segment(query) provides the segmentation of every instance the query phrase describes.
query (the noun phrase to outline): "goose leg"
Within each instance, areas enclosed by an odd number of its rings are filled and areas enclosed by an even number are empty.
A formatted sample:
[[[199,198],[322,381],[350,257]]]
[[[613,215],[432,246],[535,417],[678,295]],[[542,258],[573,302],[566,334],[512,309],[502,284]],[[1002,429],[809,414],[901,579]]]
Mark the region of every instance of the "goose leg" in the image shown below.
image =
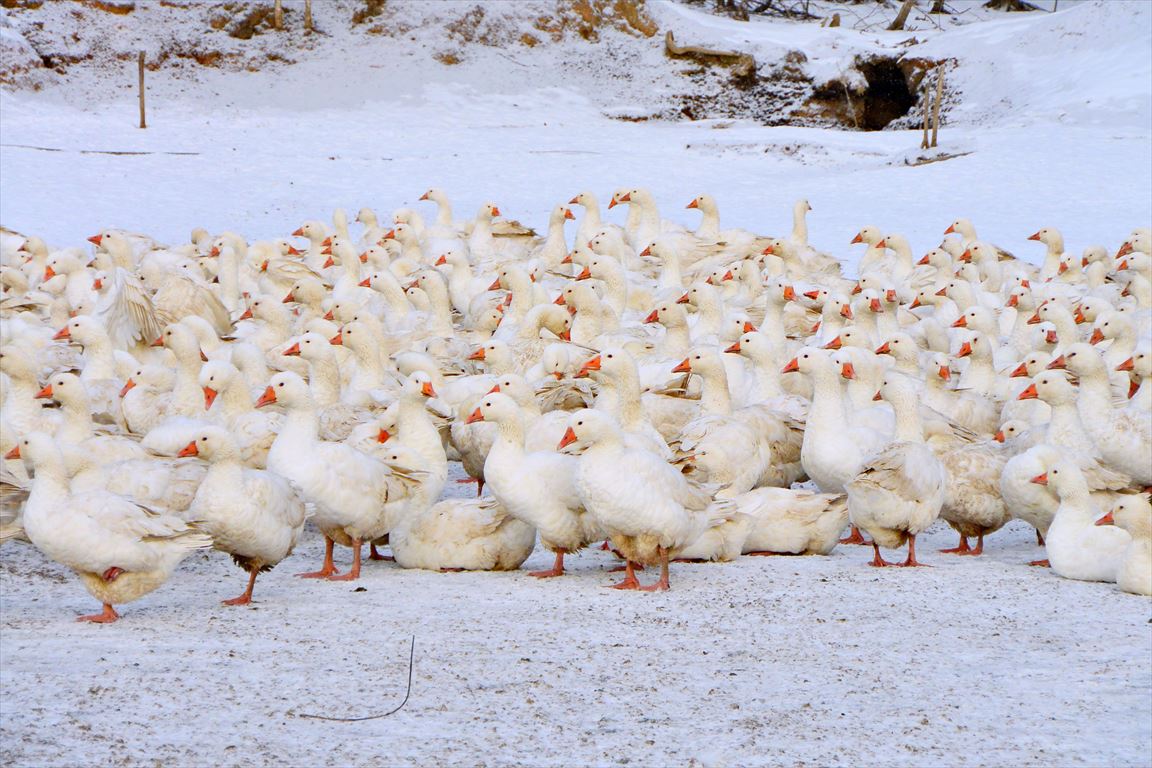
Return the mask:
[[[978,556],[982,554],[983,550],[983,544],[984,534],[982,533],[978,535],[978,540],[977,544],[968,554],[974,556]]]
[[[119,616],[111,604],[104,603],[102,613],[90,615],[83,615],[76,618],[76,622],[110,623],[119,619]]]
[[[887,561],[882,558],[878,545],[873,542],[872,545],[874,549],[874,559],[868,564],[874,567],[883,567],[896,565]]]
[[[957,547],[938,550],[941,553],[948,553],[964,555],[971,554],[972,551],[968,543],[968,537],[960,534],[960,541]]]
[[[846,544],[851,544],[866,545],[871,543],[864,539],[858,527],[852,524],[851,528],[850,535],[839,540],[839,543]]]
[[[353,561],[351,568],[347,573],[340,575],[334,574],[328,577],[328,580],[339,581],[350,581],[357,580],[360,575],[362,540],[358,538],[352,539]]]
[[[554,566],[551,570],[530,572],[529,575],[538,578],[546,578],[562,576],[564,573],[564,556],[567,550],[561,549],[556,550]]]
[[[375,543],[374,542],[370,544],[370,549],[369,560],[394,562],[395,560],[394,556],[388,556],[380,554]]]
[[[626,561],[625,572],[626,575],[622,581],[616,584],[608,585],[608,588],[627,590],[635,590],[640,588],[640,584],[635,574],[632,561]]]
[[[651,585],[639,587],[641,591],[655,592],[656,591],[666,591],[670,589],[669,576],[669,560],[668,551],[662,547],[659,550],[661,565],[661,575],[658,581]]]
[[[1035,531],[1037,543],[1038,546],[1044,546],[1045,544],[1044,538],[1041,533],[1037,528]]]
[[[920,563],[916,560],[915,553],[915,535],[910,535],[908,539],[908,551],[906,560],[899,565],[903,567],[932,567],[928,565]]]
[[[249,578],[247,588],[243,594],[235,598],[222,601],[222,605],[248,605],[251,601],[254,585],[259,572],[259,568],[252,568],[249,573]]]
[[[327,578],[331,575],[337,572],[333,560],[334,541],[326,536],[325,541],[326,548],[324,561],[322,567],[319,571],[296,574],[299,578]]]

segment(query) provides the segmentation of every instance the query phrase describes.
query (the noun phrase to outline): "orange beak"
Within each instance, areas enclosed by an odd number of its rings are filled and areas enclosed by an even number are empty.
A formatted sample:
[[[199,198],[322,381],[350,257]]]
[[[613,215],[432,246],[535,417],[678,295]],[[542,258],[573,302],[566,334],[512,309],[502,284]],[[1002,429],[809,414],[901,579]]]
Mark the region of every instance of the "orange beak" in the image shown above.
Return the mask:
[[[955,233],[955,230],[953,225],[949,225],[947,229],[944,232],[944,234],[951,234]]]
[[[886,239],[883,239],[876,243],[875,247],[878,248],[882,249],[887,248],[886,241]]]
[[[570,209],[564,208],[564,218],[567,220],[574,220],[575,216]]]
[[[1064,355],[1060,355],[1047,365],[1047,369],[1051,370],[1060,369],[1066,369],[1066,361]]]
[[[253,314],[250,306],[242,314],[238,319],[238,321],[242,320],[251,319],[253,318]]]
[[[491,210],[491,214],[492,216],[497,217],[502,215],[498,207],[496,206],[492,206]]]
[[[500,393],[502,392],[500,385],[496,384],[489,390],[487,394]]]
[[[1119,249],[1117,253],[1116,258],[1121,258],[1127,255],[1133,251],[1132,243],[1125,241]]]
[[[330,321],[334,321],[334,315],[333,310],[330,309],[323,315],[323,319]]]
[[[177,457],[185,457],[198,456],[198,448],[195,440],[193,440],[178,452]]]
[[[287,255],[299,255],[303,252],[289,244],[287,246]],[[267,259],[264,264],[267,265]]]
[[[262,272],[266,272],[268,268],[270,260],[266,259],[261,263],[260,270]]]
[[[854,318],[854,316],[850,306],[847,304],[842,304],[839,314],[843,317],[850,320]]]
[[[647,315],[644,322],[647,323],[656,323],[659,321],[658,316],[658,310],[654,310]]]
[[[53,336],[53,340],[71,339],[70,329],[68,326],[64,326]]]
[[[874,395],[872,399],[874,401],[880,401],[883,399],[879,390]]]
[[[18,444],[3,456],[5,460],[13,460],[21,458],[20,448]]]
[[[725,349],[725,353],[741,353],[741,345],[739,341],[737,341]]]
[[[219,247],[214,245],[209,252],[209,257],[217,257],[220,255],[220,251]]]
[[[329,256],[325,261],[322,266],[322,268],[328,268],[334,266],[334,260],[330,254]]]
[[[559,334],[558,333],[558,338],[565,341],[571,341],[571,329],[566,329]]]
[[[1052,344],[1056,344],[1058,340],[1057,334],[1055,330],[1049,330],[1046,334],[1045,338],[1047,343]]]
[[[128,392],[136,386],[134,380],[128,379],[125,384],[122,388],[119,393],[119,397],[123,398]]]
[[[819,295],[819,291],[813,290],[812,291],[808,291],[803,294],[806,298],[814,301],[818,299]]]
[[[685,292],[677,301],[678,304],[684,304],[689,303],[689,294]]]
[[[163,335],[152,342],[150,346],[155,347],[160,347],[164,346],[163,341]]]
[[[799,371],[799,367],[798,358],[794,358],[788,362],[784,368],[782,369],[782,373],[786,373],[795,372]]]
[[[588,377],[590,371],[597,371],[601,370],[601,357],[597,355],[584,363],[576,375],[576,378]]]
[[[50,384],[43,388],[35,395],[35,399],[48,399],[53,397],[53,390]]]
[[[1021,392],[1017,399],[1019,400],[1038,399],[1038,392],[1034,383],[1029,385],[1025,390]]]
[[[1118,365],[1116,368],[1117,371],[1130,371],[1134,369],[1134,358],[1130,357]]]
[[[1020,377],[1029,376],[1026,363],[1023,362],[1015,368],[1010,375],[1010,377]]]
[[[1037,312],[1032,316],[1028,319],[1027,324],[1038,324],[1042,322],[1042,320]]]
[[[301,352],[300,344],[298,342],[293,344],[282,353],[283,356],[299,356]]]
[[[958,327],[967,328],[967,322],[966,315],[962,315],[950,326],[956,328]]]
[[[869,308],[872,312],[877,313],[882,313],[883,311],[880,300],[877,298],[872,298],[869,303]]]
[[[563,264],[572,264],[572,253],[567,253],[560,263]]]
[[[842,364],[841,373],[843,378],[851,380],[856,378],[853,364],[850,362]]]
[[[436,261],[434,265],[436,266],[445,265],[447,264],[446,256],[442,254]]]
[[[1048,484],[1047,472],[1042,474],[1031,478],[1030,482],[1035,484],[1044,485]]]
[[[557,447],[558,451],[569,445],[577,441],[577,437],[571,427],[568,427],[564,433],[560,442]]]
[[[384,240],[391,239],[395,239],[395,229],[391,229],[386,233],[385,233],[381,239]]]
[[[465,422],[466,424],[470,424],[485,421],[484,417],[479,407],[477,407],[467,418]]]
[[[964,342],[961,346],[956,356],[960,358],[971,355],[972,349],[970,342]]]
[[[728,269],[721,280],[729,281],[734,279],[734,275],[732,271]]]
[[[568,204],[570,205],[574,205],[579,204],[579,195],[574,197],[570,200]]]
[[[592,277],[589,266],[585,266],[581,272],[576,276],[575,280],[582,280],[589,279]]]
[[[994,438],[995,442],[1004,443],[1006,438],[1005,439],[1004,431],[1000,430],[995,433]]]
[[[93,282],[92,289],[98,291],[103,288],[103,282],[101,278],[96,278]]]
[[[864,242],[861,236],[861,233],[857,233],[854,237],[850,242],[850,244],[856,244]]]
[[[1095,526],[1115,525],[1114,517],[1111,511],[1110,511],[1095,522]]]
[[[927,265],[930,263],[928,254],[925,254],[917,263],[917,265]]]
[[[1015,308],[1018,304],[1019,296],[1016,294],[1012,294],[1008,299],[1005,306]]]
[[[890,346],[888,342],[884,342],[882,345],[875,350],[875,354],[890,354]]]
[[[1066,262],[1061,262],[1058,267],[1058,274],[1062,274],[1067,271],[1069,268]]]
[[[301,226],[291,233],[291,236],[304,236],[303,228]]]
[[[218,392],[212,388],[204,386],[203,389],[205,404],[205,410],[210,409],[217,396]]]
[[[269,384],[254,406],[257,408],[276,403],[277,401],[275,393],[272,387]]]
[[[642,257],[651,256],[651,245],[650,245],[645,247],[645,248],[639,255]]]
[[[500,279],[501,278],[497,277],[488,288],[487,290],[492,291],[501,290]]]
[[[945,381],[949,381],[951,377],[951,371],[948,365],[943,365],[938,370],[938,375],[941,379]]]
[[[1074,320],[1077,324],[1081,324],[1086,322],[1086,318],[1081,307],[1077,307],[1076,312],[1074,316]]]
[[[856,295],[862,292],[862,288],[859,282],[854,287],[850,293],[852,295]]]
[[[672,372],[677,373],[691,373],[692,369],[689,361],[686,357],[683,361],[673,368]]]
[[[54,270],[50,266],[46,266],[43,277],[43,281],[47,281],[52,279],[56,274]]]
[[[686,207],[688,209],[695,209],[699,208],[697,200],[693,199]]]
[[[282,303],[292,303],[296,301],[294,295],[294,293],[290,291],[282,300]]]
[[[436,393],[431,383],[432,382],[423,382],[421,389],[422,394],[427,397],[435,397]]]
[[[743,333],[755,332],[757,329],[751,322],[746,320],[743,327]]]
[[[98,234],[93,236],[88,237],[87,240],[95,245],[100,246],[102,243],[102,234]]]
[[[480,347],[467,357],[468,360],[485,360],[485,347]]]
[[[947,291],[946,287],[942,288],[935,293],[936,296],[947,296]]]
[[[833,339],[826,344],[823,348],[828,349],[840,349],[842,345],[842,341],[839,335]]]
[[[566,306],[566,302],[563,293],[559,294],[553,303],[560,306]]]
[[[359,259],[361,263],[368,263],[368,252],[366,251],[359,254]]]
[[[378,443],[382,444],[387,442],[390,439],[391,435],[389,431],[385,429],[380,429],[378,432],[377,439]]]
[[[1031,241],[1040,241],[1040,233],[1038,230],[1037,232],[1029,236],[1027,239]]]
[[[786,301],[791,301],[795,300],[795,293],[793,285],[784,285],[783,288],[783,299]]]
[[[913,309],[922,306],[918,296],[913,301],[909,306],[909,309]]]
[[[335,335],[329,339],[330,344],[332,345],[343,346],[342,330]]]
[[[1095,328],[1092,335],[1090,339],[1090,344],[1096,344],[1104,340],[1105,337],[1099,328]]]

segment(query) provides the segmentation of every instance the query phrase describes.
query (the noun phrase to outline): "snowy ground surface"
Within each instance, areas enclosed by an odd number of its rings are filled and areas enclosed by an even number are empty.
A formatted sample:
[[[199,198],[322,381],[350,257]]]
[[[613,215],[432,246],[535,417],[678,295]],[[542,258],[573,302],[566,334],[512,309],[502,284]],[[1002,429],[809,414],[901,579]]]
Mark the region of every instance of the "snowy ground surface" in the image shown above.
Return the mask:
[[[1152,605],[1107,585],[1074,583],[1023,564],[1039,555],[1030,529],[1015,522],[990,539],[986,557],[963,560],[931,551],[956,542],[941,525],[920,543],[930,569],[870,569],[864,548],[840,548],[828,558],[747,558],[725,565],[674,566],[672,593],[645,595],[608,591],[610,558],[599,551],[572,558],[572,576],[539,584],[522,573],[434,574],[372,563],[358,586],[297,581],[290,574],[315,567],[321,548],[314,533],[291,559],[261,580],[251,609],[222,609],[216,603],[241,591],[243,575],[221,554],[196,555],[160,590],[123,610],[124,620],[107,627],[76,625],[71,617],[96,608],[75,579],[28,547],[7,546],[0,556],[0,755],[5,765],[693,765],[1147,765],[1152,749]],[[917,253],[935,245],[953,218],[970,216],[984,237],[1031,259],[1043,250],[1023,238],[1043,225],[1060,226],[1072,251],[1098,242],[1114,249],[1132,228],[1152,222],[1152,4],[1080,3],[1058,13],[1019,15],[917,36],[923,55],[956,59],[949,81],[961,90],[940,135],[942,151],[965,156],[914,166],[920,135],[905,131],[862,133],[762,126],[751,121],[621,122],[608,115],[651,113],[666,81],[550,74],[530,52],[515,52],[533,71],[484,49],[454,69],[428,69],[427,53],[377,59],[357,48],[340,49],[341,70],[317,51],[288,68],[249,73],[207,72],[198,80],[150,74],[149,130],[135,129],[134,66],[79,75],[53,89],[0,93],[0,223],[65,247],[109,225],[182,242],[194,226],[237,230],[254,239],[287,234],[303,220],[368,205],[383,211],[409,205],[430,185],[446,188],[464,217],[489,198],[510,216],[543,228],[549,208],[587,187],[603,197],[622,184],[649,185],[669,218],[695,223],[683,204],[704,190],[717,196],[724,225],[786,234],[793,200],[808,197],[813,244],[851,260],[850,237],[866,223],[907,234]],[[674,5],[653,4],[658,23],[699,44],[747,43],[765,51],[782,40],[826,52],[812,66],[833,66],[837,49],[901,46],[902,36],[764,22],[744,25]],[[354,715],[390,710],[403,696],[409,637],[417,642],[412,701],[390,719],[335,724],[300,717],[301,712]],[[539,551],[525,567],[548,565]]]

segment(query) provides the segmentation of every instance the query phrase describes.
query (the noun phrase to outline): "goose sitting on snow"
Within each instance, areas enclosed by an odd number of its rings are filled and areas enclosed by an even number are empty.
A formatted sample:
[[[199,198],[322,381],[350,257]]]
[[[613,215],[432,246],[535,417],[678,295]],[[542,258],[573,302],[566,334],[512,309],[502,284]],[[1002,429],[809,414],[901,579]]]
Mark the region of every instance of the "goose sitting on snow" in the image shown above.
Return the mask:
[[[1122,496],[1105,516],[1096,521],[1096,525],[1115,525],[1127,531],[1132,538],[1117,572],[1117,586],[1124,591],[1141,595],[1152,595],[1152,506],[1147,493]]]

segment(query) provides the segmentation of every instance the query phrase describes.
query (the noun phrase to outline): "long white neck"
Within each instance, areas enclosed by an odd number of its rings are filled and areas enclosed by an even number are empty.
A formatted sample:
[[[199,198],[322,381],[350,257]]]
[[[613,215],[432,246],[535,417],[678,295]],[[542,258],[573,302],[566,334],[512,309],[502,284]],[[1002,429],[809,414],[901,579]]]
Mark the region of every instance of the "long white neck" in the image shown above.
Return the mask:
[[[680,322],[666,327],[666,332],[662,341],[662,350],[665,357],[674,358],[686,356],[691,347],[691,338],[689,329],[686,323]]]
[[[701,407],[702,413],[717,415],[731,415],[731,396],[729,391],[726,371],[722,365],[714,370],[710,369],[700,373],[702,380]]]
[[[70,402],[61,404],[63,418],[55,433],[55,438],[67,445],[75,445],[94,436],[91,413],[87,399],[82,397]]]
[[[719,216],[717,206],[707,203],[699,206],[702,214],[702,219],[700,224],[696,231],[696,236],[701,239],[712,241],[719,239],[720,227]]]
[[[923,433],[922,422],[919,412],[919,405],[917,400],[912,398],[905,399],[901,398],[892,404],[895,414],[895,426],[894,441],[901,442],[923,442]]]
[[[429,417],[422,398],[404,396],[399,400],[398,419],[398,426],[403,443],[419,453],[424,460],[435,466],[446,465],[447,460],[438,431]]]
[[[332,405],[340,401],[341,390],[339,368],[333,359],[315,359],[309,361],[309,383],[311,396],[319,406],[324,407]]]
[[[808,246],[808,229],[806,220],[807,206],[798,204],[794,207],[793,216],[793,227],[790,239],[794,244]]]
[[[80,375],[81,381],[90,381],[112,379],[116,379],[115,360],[111,343],[106,335],[100,334],[84,346],[84,368]]]
[[[453,215],[450,203],[447,199],[442,198],[437,200],[437,225],[443,227],[452,227],[453,223]]]
[[[218,260],[218,268],[217,277],[219,285],[219,299],[230,312],[236,311],[240,305],[239,272],[239,255],[232,247],[226,247],[220,253]]]

